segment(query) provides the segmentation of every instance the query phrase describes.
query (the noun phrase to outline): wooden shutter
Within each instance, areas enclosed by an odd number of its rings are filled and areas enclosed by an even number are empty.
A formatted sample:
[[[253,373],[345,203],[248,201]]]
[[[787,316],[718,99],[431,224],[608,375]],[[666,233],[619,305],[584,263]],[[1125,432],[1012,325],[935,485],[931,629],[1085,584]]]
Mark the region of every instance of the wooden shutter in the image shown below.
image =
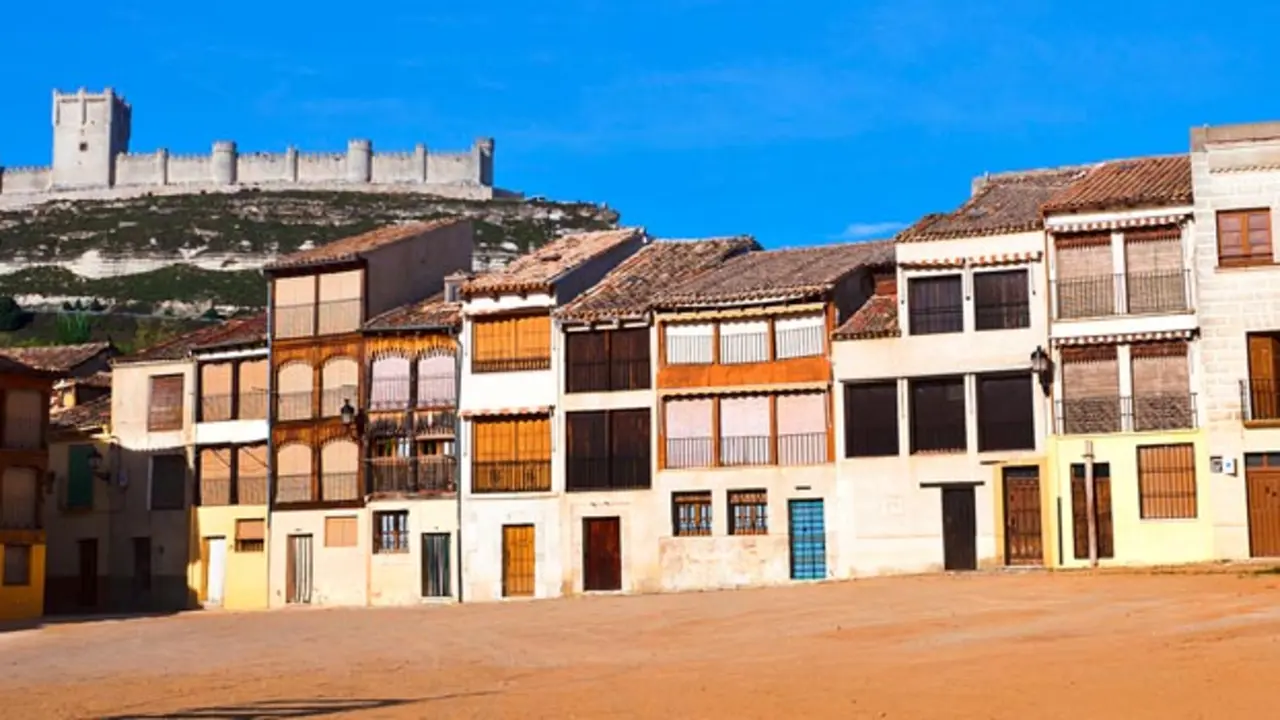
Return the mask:
[[[165,376],[155,376],[150,379],[150,390],[148,424],[148,429],[154,431],[164,431],[181,429],[183,418],[182,414],[183,396],[183,375],[167,375]]]
[[[651,486],[652,464],[652,444],[651,411],[647,408],[611,411],[609,416],[610,468],[611,484],[616,487],[635,488],[647,488]]]
[[[1140,516],[1144,519],[1191,519],[1197,517],[1196,473],[1194,447],[1189,443],[1174,445],[1138,447],[1138,474],[1140,501]]]
[[[648,389],[650,385],[650,334],[648,328],[632,328],[610,332],[609,337],[610,389],[614,391]]]
[[[325,518],[325,547],[356,547],[358,540],[357,532],[358,528],[358,521],[356,516],[331,516]]]
[[[567,392],[597,392],[609,390],[609,364],[607,334],[603,332],[573,332],[566,335],[565,383]]]

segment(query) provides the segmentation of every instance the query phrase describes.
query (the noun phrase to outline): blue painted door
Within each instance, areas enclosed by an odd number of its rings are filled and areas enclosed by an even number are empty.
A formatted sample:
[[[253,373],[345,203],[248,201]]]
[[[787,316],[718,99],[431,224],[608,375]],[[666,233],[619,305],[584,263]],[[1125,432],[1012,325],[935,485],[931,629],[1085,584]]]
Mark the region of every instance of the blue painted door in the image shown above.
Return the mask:
[[[825,579],[827,575],[826,568],[824,513],[824,504],[822,499],[791,499],[789,504],[791,580],[810,580]]]

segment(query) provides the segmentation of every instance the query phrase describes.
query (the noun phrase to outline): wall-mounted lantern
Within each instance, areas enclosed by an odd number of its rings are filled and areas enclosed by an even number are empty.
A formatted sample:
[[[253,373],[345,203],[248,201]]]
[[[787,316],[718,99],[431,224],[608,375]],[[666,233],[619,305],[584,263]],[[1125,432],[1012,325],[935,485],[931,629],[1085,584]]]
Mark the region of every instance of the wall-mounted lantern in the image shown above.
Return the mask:
[[[1043,391],[1047,395],[1049,394],[1053,379],[1053,364],[1049,355],[1042,346],[1038,346],[1030,355],[1031,368],[1032,372],[1037,376]]]

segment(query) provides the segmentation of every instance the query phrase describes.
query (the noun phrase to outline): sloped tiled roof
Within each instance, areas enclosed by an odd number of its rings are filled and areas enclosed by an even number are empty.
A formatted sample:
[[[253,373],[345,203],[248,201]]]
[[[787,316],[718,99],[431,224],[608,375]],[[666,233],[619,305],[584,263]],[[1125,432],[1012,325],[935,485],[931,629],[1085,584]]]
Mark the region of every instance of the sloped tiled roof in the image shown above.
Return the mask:
[[[622,228],[624,229],[569,234],[519,257],[502,269],[482,275],[466,283],[461,289],[463,297],[493,293],[505,293],[549,291],[556,281],[570,271],[630,240],[644,235],[644,228]]]
[[[453,328],[458,326],[461,321],[460,311],[461,302],[445,302],[443,291],[428,299],[407,304],[387,311],[367,321],[364,326],[365,331],[385,331],[417,329]]]
[[[838,340],[846,340],[896,337],[901,334],[898,319],[898,298],[896,294],[872,295],[843,325],[834,331],[833,337]]]
[[[897,236],[896,242],[914,242],[1024,232],[1043,227],[1041,207],[1049,198],[1085,175],[1088,165],[1061,168],[1005,173],[988,177],[966,202],[950,213],[934,213],[925,216]]]
[[[54,429],[66,431],[108,427],[110,423],[111,411],[111,395],[105,395],[91,401],[78,404],[70,408],[56,409],[50,412],[50,424]]]
[[[1069,212],[1169,205],[1189,205],[1192,201],[1192,186],[1189,155],[1173,155],[1108,161],[1092,169],[1081,179],[1058,191],[1043,204],[1044,213]]]
[[[696,240],[667,240],[653,242],[620,264],[599,283],[559,310],[557,314],[563,320],[589,322],[642,317],[652,309],[656,295],[664,288],[674,287],[718,265],[736,254],[761,249],[755,239],[745,236]]]
[[[831,290],[837,282],[859,267],[885,265],[894,261],[893,241],[881,240],[815,247],[751,252],[736,256],[711,270],[658,294],[654,306],[668,308],[722,304],[760,300],[792,300],[815,296]]]
[[[342,262],[356,259],[363,253],[430,231],[443,228],[466,220],[459,218],[443,218],[431,221],[389,226],[361,234],[337,240],[318,247],[300,251],[279,258],[264,267],[269,270]]]
[[[36,369],[66,373],[99,355],[113,350],[111,342],[99,342],[52,346],[0,348],[0,355],[12,359]]]
[[[9,374],[31,376],[53,379],[57,378],[61,374],[55,371],[41,369],[30,366],[11,358],[0,355],[0,375],[5,374]]]
[[[124,364],[135,362],[153,362],[171,360],[180,360],[189,356],[193,350],[250,344],[264,340],[266,331],[266,313],[261,313],[250,317],[230,319],[165,341],[131,355],[117,358],[115,363]]]

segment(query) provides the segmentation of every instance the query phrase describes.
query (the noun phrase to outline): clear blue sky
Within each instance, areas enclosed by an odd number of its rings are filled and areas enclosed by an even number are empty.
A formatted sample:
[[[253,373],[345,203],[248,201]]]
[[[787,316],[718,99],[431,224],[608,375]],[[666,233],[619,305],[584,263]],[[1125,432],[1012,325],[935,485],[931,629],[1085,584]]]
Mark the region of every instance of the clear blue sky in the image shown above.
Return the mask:
[[[1256,3],[1228,13],[1200,0],[958,2],[954,0],[749,0],[543,0],[539,2],[245,2],[195,3],[64,0],[6,3],[0,36],[6,59],[0,72],[0,165],[46,164],[49,160],[50,89],[113,86],[133,103],[133,151],[208,152],[213,139],[237,139],[242,150],[342,150],[348,137],[369,137],[380,149],[466,148],[475,136],[495,136],[498,185],[556,199],[608,202],[625,220],[668,238],[750,232],[770,247],[827,242],[906,222],[962,202],[973,174],[1186,149],[1191,125],[1280,118],[1280,50],[1275,36],[1280,4]]]

